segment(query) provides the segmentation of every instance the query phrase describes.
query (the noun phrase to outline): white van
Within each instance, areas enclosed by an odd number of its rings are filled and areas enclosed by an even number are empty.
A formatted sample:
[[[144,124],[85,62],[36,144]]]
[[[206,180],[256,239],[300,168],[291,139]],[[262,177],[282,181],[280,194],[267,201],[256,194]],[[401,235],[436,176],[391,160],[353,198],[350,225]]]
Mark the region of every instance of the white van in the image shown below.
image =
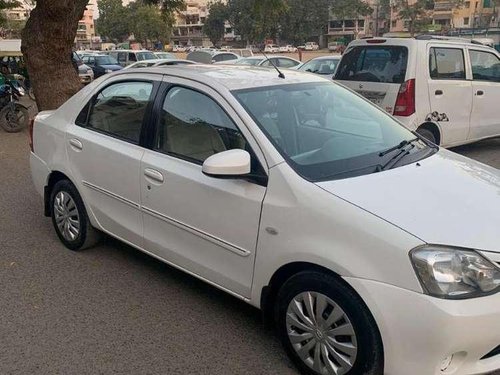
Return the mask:
[[[355,41],[349,44],[336,72],[335,79],[377,104],[400,120],[406,127],[417,132],[437,144],[448,147],[464,144],[491,137],[500,136],[500,78],[500,54],[492,48],[480,44],[454,40],[436,39],[427,36],[420,39],[384,38],[375,38]]]

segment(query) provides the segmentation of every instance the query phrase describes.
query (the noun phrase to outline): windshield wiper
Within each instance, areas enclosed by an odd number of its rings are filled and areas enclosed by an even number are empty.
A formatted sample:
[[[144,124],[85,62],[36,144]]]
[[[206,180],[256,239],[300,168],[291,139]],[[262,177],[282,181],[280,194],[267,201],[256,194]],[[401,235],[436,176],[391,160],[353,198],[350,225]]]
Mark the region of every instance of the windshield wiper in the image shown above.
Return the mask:
[[[421,138],[413,138],[415,139],[408,140],[404,140],[397,145],[390,148],[386,150],[379,153],[379,157],[382,157],[396,150],[400,150],[402,149],[406,146],[410,144],[419,140]]]
[[[405,149],[403,145],[403,147],[397,154],[386,163],[382,166],[378,166],[378,171],[382,171],[393,168],[400,161],[405,157],[410,154],[410,152],[415,146],[413,143],[409,149]],[[409,142],[405,144],[407,145],[411,142]]]

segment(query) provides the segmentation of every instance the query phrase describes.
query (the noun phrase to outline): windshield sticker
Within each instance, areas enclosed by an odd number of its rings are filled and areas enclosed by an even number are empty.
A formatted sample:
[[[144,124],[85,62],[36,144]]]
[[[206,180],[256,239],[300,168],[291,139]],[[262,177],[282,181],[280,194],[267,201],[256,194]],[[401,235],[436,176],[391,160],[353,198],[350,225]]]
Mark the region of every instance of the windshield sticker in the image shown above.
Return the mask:
[[[446,113],[439,113],[436,111],[432,112],[427,115],[425,120],[427,121],[444,122],[449,122],[449,119]]]

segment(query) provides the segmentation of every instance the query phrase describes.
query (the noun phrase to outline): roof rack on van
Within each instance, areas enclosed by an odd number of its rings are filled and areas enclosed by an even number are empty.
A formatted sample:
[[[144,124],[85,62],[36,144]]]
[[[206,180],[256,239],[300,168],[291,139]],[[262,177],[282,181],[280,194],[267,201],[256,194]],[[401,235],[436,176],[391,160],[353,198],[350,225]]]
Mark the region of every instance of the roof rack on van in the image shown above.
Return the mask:
[[[438,35],[422,34],[424,35],[419,35],[414,38],[417,40],[440,40],[453,41],[467,43],[475,44],[479,45],[483,45],[484,44],[477,40],[473,40],[466,38],[447,36]]]

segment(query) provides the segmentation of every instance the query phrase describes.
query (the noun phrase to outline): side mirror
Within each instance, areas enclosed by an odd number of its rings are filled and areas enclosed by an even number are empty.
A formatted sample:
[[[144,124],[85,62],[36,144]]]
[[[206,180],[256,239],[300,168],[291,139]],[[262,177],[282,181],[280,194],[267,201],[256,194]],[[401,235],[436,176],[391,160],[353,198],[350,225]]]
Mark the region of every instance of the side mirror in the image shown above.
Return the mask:
[[[233,149],[213,155],[204,161],[202,169],[203,173],[210,177],[221,178],[238,178],[247,175],[251,172],[251,159],[250,155],[247,151],[240,149]]]

